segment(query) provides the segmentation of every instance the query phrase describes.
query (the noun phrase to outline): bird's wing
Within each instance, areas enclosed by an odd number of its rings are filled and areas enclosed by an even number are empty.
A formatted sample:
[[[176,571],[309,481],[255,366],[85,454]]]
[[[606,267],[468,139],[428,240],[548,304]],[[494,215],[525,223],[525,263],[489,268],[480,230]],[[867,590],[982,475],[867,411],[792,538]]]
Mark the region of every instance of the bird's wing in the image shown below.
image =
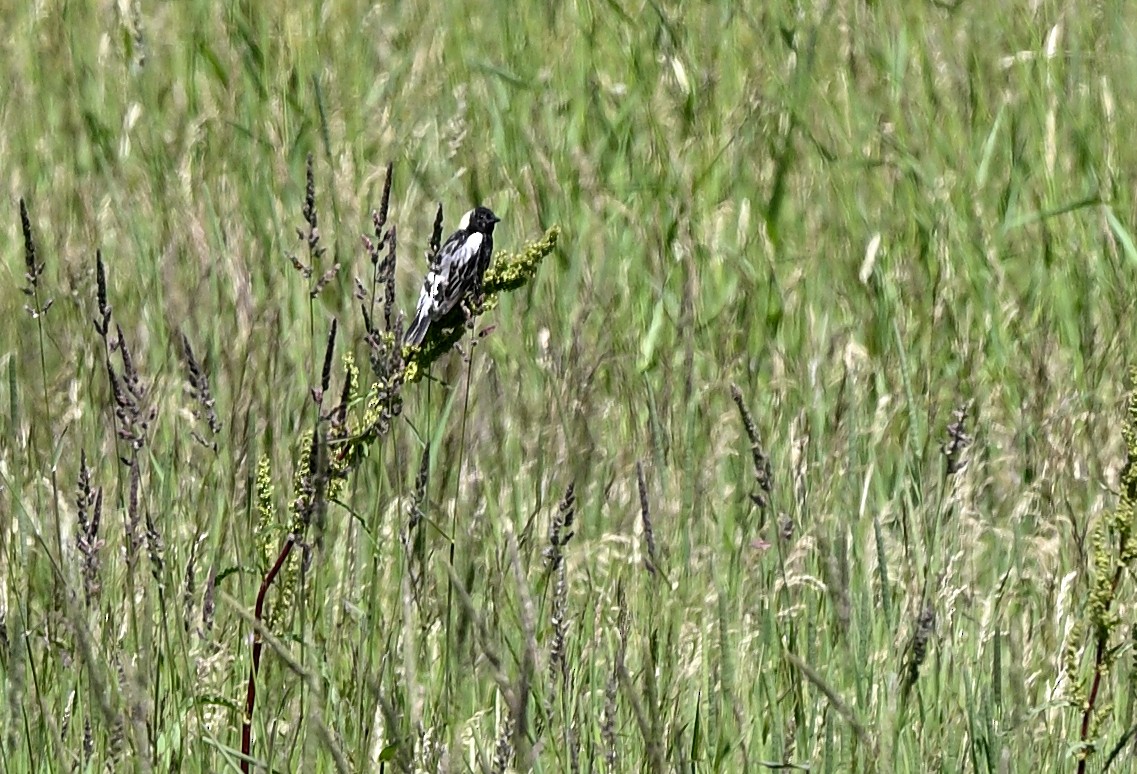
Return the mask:
[[[447,315],[466,295],[477,287],[486,268],[481,253],[483,245],[488,249],[492,243],[486,244],[488,237],[480,232],[470,233],[460,230],[449,237],[432,261],[421,290],[414,319],[406,334],[405,342],[411,345],[419,345],[424,339],[431,323]]]
[[[463,296],[473,288],[477,278],[477,255],[485,236],[480,233],[471,233],[462,238],[448,240],[440,250],[437,259],[425,278],[416,316],[421,316],[424,310],[430,319],[437,319],[450,312]]]

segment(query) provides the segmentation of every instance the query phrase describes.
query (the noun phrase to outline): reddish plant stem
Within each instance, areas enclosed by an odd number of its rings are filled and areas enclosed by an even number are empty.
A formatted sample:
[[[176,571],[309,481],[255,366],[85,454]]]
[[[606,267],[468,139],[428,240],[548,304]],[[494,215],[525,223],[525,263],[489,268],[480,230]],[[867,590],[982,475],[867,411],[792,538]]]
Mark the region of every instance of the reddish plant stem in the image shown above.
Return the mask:
[[[1081,737],[1082,749],[1077,770],[1078,774],[1085,774],[1087,765],[1088,755],[1085,748],[1085,744],[1088,739],[1091,719],[1101,684],[1103,671],[1102,667],[1108,642],[1106,636],[1099,633],[1095,651],[1094,676],[1084,712],[1081,727]],[[1104,612],[1108,612],[1111,603],[1121,580],[1124,567],[1120,566],[1115,569],[1115,574],[1112,580],[1110,597],[1106,602]]]
[[[245,711],[243,721],[241,750],[242,754],[241,769],[244,774],[250,772],[252,720],[256,697],[256,678],[259,668],[263,646],[263,640],[258,627],[254,632],[254,639],[252,649],[252,663],[247,688]],[[260,625],[263,621],[263,610],[267,592],[284,565],[296,543],[296,535],[290,532],[275,563],[263,579],[257,595],[254,614],[255,621]]]

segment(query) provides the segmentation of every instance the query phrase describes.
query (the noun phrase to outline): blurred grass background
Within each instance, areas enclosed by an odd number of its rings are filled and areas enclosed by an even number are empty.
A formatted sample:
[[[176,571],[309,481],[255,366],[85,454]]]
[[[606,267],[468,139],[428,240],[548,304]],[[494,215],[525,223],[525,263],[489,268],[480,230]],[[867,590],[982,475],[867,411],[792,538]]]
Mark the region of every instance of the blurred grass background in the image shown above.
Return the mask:
[[[352,280],[371,271],[360,243],[393,161],[392,221],[399,227],[399,300],[409,310],[419,286],[436,203],[444,203],[448,231],[469,206],[484,202],[503,217],[495,242],[511,253],[558,224],[563,236],[537,278],[480,321],[490,335],[405,391],[404,414],[330,507],[292,604],[283,607],[259,676],[251,756],[267,770],[749,771],[779,765],[821,771],[1074,771],[1081,758],[1120,771],[1137,718],[1132,578],[1123,574],[1105,631],[1111,665],[1092,713],[1086,712],[1102,542],[1091,538],[1117,504],[1136,250],[1132,234],[1137,17],[1128,3],[491,3],[121,3],[22,3],[1,17],[0,175],[6,199],[0,432],[4,771],[220,771],[238,767],[253,604],[267,561],[257,526],[256,465],[267,460],[278,512],[287,515],[330,321],[340,324],[339,346],[367,362]],[[138,499],[153,531],[136,577],[126,562],[129,473],[119,461],[103,345],[95,331],[97,248],[107,265],[109,301],[156,413],[139,466]],[[312,154],[325,263],[344,267],[313,305],[287,256],[305,253],[299,239],[307,154]],[[550,675],[557,592],[542,557],[559,499],[575,481],[575,535],[565,548],[564,675]],[[84,602],[75,491],[83,452],[104,498],[96,597]],[[178,353],[183,332],[204,364],[223,429],[208,448]],[[39,320],[28,314],[18,199],[26,198],[51,309]],[[418,582],[404,535],[425,440],[432,439]],[[772,475],[764,506],[747,497],[758,485],[731,383],[752,415]],[[970,443],[956,472],[941,449],[959,408]],[[651,573],[636,463],[641,463],[658,573]]]

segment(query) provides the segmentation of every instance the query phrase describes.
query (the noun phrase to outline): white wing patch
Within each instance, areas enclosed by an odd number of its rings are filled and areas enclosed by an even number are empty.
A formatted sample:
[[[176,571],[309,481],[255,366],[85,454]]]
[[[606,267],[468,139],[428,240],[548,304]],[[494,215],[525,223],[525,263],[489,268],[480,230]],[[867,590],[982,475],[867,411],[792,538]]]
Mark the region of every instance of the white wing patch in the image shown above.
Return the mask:
[[[480,233],[473,233],[468,236],[464,243],[443,259],[448,258],[450,263],[460,266],[473,259],[477,252],[480,248],[484,240],[484,234]]]

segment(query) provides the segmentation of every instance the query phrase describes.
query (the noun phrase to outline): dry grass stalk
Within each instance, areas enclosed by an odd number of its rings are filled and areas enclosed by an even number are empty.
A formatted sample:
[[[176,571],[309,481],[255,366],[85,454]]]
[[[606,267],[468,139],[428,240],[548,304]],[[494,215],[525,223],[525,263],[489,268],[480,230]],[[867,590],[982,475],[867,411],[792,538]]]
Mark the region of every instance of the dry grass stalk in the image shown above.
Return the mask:
[[[926,659],[928,645],[935,628],[936,617],[934,608],[929,604],[924,606],[916,620],[909,652],[909,658],[906,668],[905,683],[909,688],[918,678],[920,669]]]
[[[656,574],[658,566],[657,551],[652,520],[650,512],[647,489],[642,462],[637,462],[636,471],[642,524],[646,551],[645,550],[644,564],[649,573]]]
[[[200,422],[204,422],[213,437],[220,433],[221,425],[217,416],[215,402],[209,384],[208,376],[194,352],[186,334],[181,332],[181,349],[186,369],[188,386],[191,398],[196,405],[193,411],[195,418]],[[196,441],[213,451],[217,451],[217,441],[207,440],[195,429],[192,434]]]
[[[21,229],[24,243],[25,265],[25,280],[27,284],[21,291],[32,300],[31,304],[25,306],[25,311],[34,319],[38,320],[44,316],[53,304],[53,300],[49,299],[45,302],[41,301],[40,294],[40,281],[45,269],[45,263],[39,260],[33,234],[28,210],[25,200],[21,198],[19,202]]]
[[[152,575],[160,595],[165,586],[164,577],[164,541],[148,509],[145,515],[146,540]]]
[[[818,672],[793,653],[788,651],[784,654],[789,663],[799,670],[806,679],[822,692],[839,715],[847,722],[863,745],[870,751],[874,758],[878,757],[878,742],[870,733],[869,728],[859,719],[854,711],[840,696],[833,687],[828,684]]]
[[[617,771],[619,762],[618,731],[617,733],[618,694],[621,678],[625,671],[625,660],[627,647],[628,621],[622,584],[617,589],[617,645],[612,667],[605,688],[605,698],[601,721],[601,735],[604,746],[604,760],[609,773]]]
[[[575,483],[570,483],[550,524],[549,543],[544,552],[546,567],[553,572],[555,580],[552,604],[551,623],[553,632],[549,655],[549,670],[550,682],[555,685],[559,676],[564,686],[568,680],[568,672],[565,657],[565,645],[567,633],[567,580],[563,552],[564,548],[573,536],[572,528],[575,514]],[[550,703],[554,694],[550,690]]]
[[[106,542],[98,536],[101,523],[103,496],[102,488],[92,486],[91,470],[88,466],[85,450],[82,450],[76,497],[77,519],[76,545],[82,558],[82,573],[85,601],[88,608],[92,607],[100,587],[98,578],[100,562],[99,554]]]
[[[515,727],[511,711],[504,720],[502,728],[498,736],[493,760],[490,769],[496,774],[504,774],[509,768],[514,756],[514,749],[512,743]]]
[[[744,401],[741,389],[735,384],[731,384],[731,395],[738,409],[749,441],[752,460],[755,471],[755,481],[757,488],[749,495],[752,501],[759,509],[765,509],[769,503],[769,499],[772,489],[772,467],[768,456],[763,447],[752,416]]]
[[[519,596],[520,621],[524,639],[520,666],[511,704],[512,748],[522,770],[530,770],[534,764],[529,732],[529,704],[532,692],[532,682],[537,669],[536,612],[520,557],[516,537],[511,530],[507,534],[507,549],[509,556],[511,572]]]
[[[948,439],[942,445],[941,450],[945,459],[947,476],[953,476],[965,468],[968,461],[965,454],[973,440],[966,434],[965,425],[969,408],[965,405],[961,405],[953,411],[953,420],[947,428]]]
[[[309,152],[306,163],[306,177],[305,198],[302,208],[302,214],[306,224],[306,228],[297,228],[297,237],[306,244],[309,256],[309,263],[305,264],[297,255],[288,256],[292,265],[306,281],[310,280],[314,273],[316,264],[325,251],[320,245],[320,234],[318,224],[318,215],[315,203],[314,158]]]

